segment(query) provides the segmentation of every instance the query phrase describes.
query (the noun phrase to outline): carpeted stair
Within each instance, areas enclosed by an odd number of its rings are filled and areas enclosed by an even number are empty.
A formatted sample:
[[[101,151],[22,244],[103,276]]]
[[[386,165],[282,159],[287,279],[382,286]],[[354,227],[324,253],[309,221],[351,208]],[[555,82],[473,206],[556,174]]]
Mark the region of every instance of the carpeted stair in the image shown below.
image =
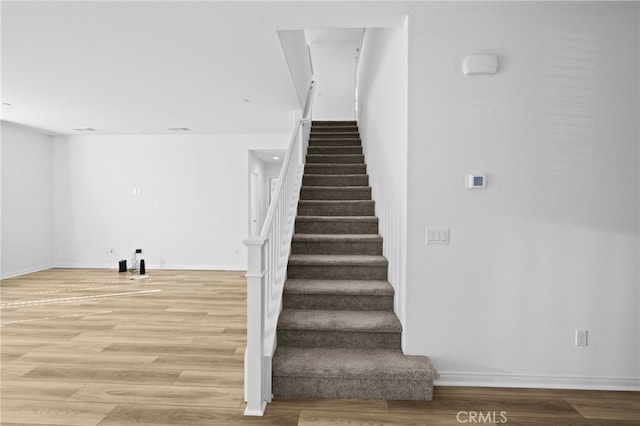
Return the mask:
[[[313,121],[291,249],[283,298],[283,310],[279,319],[277,334],[278,347],[273,359],[273,393],[277,396],[403,400],[431,400],[433,393],[433,380],[438,374],[425,356],[405,356],[401,349],[402,327],[393,310],[394,290],[387,281],[388,261],[382,255],[382,238],[378,233],[378,220],[375,214],[357,124],[352,121]]]

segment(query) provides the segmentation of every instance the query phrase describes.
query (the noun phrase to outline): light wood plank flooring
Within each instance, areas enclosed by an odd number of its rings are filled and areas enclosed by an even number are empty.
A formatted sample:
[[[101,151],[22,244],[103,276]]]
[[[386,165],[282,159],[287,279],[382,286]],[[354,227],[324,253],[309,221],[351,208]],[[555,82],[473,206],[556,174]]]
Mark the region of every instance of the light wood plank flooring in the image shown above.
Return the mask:
[[[436,387],[434,402],[327,400],[276,398],[262,418],[243,418],[243,357],[246,341],[245,280],[242,272],[178,271],[151,271],[147,280],[129,280],[128,275],[109,270],[87,270],[54,269],[1,281],[1,425],[208,425],[447,425],[474,424],[504,424],[503,411],[508,425],[640,425],[640,393],[618,392]]]

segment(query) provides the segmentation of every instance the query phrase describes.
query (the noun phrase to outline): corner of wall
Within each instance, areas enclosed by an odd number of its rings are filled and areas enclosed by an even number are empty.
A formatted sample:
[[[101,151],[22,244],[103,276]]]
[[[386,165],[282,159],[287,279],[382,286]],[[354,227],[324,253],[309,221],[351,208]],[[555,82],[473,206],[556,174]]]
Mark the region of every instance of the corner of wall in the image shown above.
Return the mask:
[[[389,261],[389,270],[388,279],[395,291],[394,309],[404,327],[406,320],[407,188],[408,98],[408,34],[406,25],[401,28],[370,28],[366,30],[362,46],[358,72],[358,122],[372,190],[372,197],[375,201],[376,213],[380,222],[380,233],[384,239],[383,254]],[[403,333],[403,348],[407,335],[407,328]]]
[[[53,267],[53,219],[52,212],[53,196],[52,177],[53,163],[52,144],[53,136],[38,130],[2,121],[1,126],[2,196],[0,217],[2,222],[1,248],[2,256],[1,276],[6,278]]]

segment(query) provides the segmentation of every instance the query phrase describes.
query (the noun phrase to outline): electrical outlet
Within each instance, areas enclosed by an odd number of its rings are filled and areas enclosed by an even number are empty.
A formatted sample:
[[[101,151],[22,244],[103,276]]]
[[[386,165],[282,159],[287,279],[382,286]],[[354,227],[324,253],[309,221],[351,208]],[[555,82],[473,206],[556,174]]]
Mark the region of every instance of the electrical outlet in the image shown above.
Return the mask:
[[[586,330],[576,330],[575,335],[575,345],[584,347],[588,346],[588,331]]]
[[[142,253],[142,249],[136,249],[135,252],[136,254],[140,254]]]

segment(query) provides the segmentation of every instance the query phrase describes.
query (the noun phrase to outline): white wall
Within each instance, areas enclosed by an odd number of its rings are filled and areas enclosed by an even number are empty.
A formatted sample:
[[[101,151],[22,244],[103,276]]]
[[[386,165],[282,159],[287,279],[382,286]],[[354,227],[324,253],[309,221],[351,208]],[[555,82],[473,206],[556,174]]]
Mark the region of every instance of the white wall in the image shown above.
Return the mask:
[[[279,152],[272,150],[267,150],[266,158],[272,157],[276,152],[281,160],[271,160],[265,161],[265,154],[260,154],[261,151],[249,150],[249,172],[257,175],[258,180],[257,184],[258,190],[258,220],[257,227],[259,235],[263,227],[270,204],[270,186],[271,178],[278,178],[286,151]],[[248,225],[250,230],[251,224],[250,213],[248,219]],[[249,188],[249,198],[251,196]]]
[[[89,136],[56,137],[54,144],[54,187],[55,261],[58,266],[87,267],[115,267],[119,258],[130,260],[134,248],[142,248],[148,268],[230,269],[244,269],[246,265],[246,251],[242,241],[248,234],[247,223],[249,176],[248,149],[285,148],[291,136],[285,134],[249,135]],[[133,195],[133,188],[140,188],[141,194]],[[113,255],[108,252],[112,247],[116,251]]]
[[[406,347],[408,352],[429,354],[442,374],[442,383],[476,383],[484,385],[640,387],[639,262],[639,133],[638,56],[639,22],[638,3],[514,3],[415,3],[409,24],[409,59],[408,232]],[[462,58],[473,53],[497,53],[500,59],[496,76],[462,76]],[[451,228],[450,245],[428,246],[424,243],[425,229],[431,225]],[[487,173],[488,188],[474,193],[463,188],[465,173]],[[589,347],[574,346],[575,329],[589,329]]]
[[[408,75],[407,65],[408,45],[408,26],[400,28],[370,28],[365,30],[358,71],[358,122],[372,190],[372,196],[376,203],[376,214],[379,218],[380,233],[383,237],[383,254],[389,261],[389,281],[395,289],[395,310],[404,325],[405,319],[406,291],[406,230],[407,208],[407,119]]]
[[[249,208],[248,222],[249,230],[247,235],[252,236],[258,236],[261,232],[262,227],[266,216],[267,201],[266,190],[266,165],[264,161],[260,160],[254,151],[249,151],[249,173],[256,176],[257,181],[255,182],[256,188],[254,188],[255,194],[252,194],[251,181],[249,184],[248,194],[249,198],[248,202]],[[254,213],[257,221],[255,235],[253,235],[251,230],[252,226],[251,197],[255,195],[257,199],[255,207],[258,211]]]
[[[355,113],[354,103],[355,101],[356,49],[360,47],[360,41],[338,41],[336,42],[315,42],[311,44],[311,49],[314,71],[314,78],[316,85],[316,94],[313,107],[313,120],[353,120]]]
[[[1,153],[2,161],[1,179],[2,216],[1,225],[1,277],[6,278],[47,268],[53,265],[52,187],[51,182],[52,173],[51,160],[52,156],[51,137],[47,135],[2,121],[1,126]]]
[[[278,179],[282,168],[282,161],[275,163],[268,163],[266,166],[266,179],[267,205],[267,209],[270,205],[271,201],[271,179]],[[284,153],[281,158],[284,158]]]
[[[278,33],[286,57],[292,80],[296,90],[301,109],[304,109],[309,89],[312,79],[312,72],[308,46],[304,30],[280,30]]]

